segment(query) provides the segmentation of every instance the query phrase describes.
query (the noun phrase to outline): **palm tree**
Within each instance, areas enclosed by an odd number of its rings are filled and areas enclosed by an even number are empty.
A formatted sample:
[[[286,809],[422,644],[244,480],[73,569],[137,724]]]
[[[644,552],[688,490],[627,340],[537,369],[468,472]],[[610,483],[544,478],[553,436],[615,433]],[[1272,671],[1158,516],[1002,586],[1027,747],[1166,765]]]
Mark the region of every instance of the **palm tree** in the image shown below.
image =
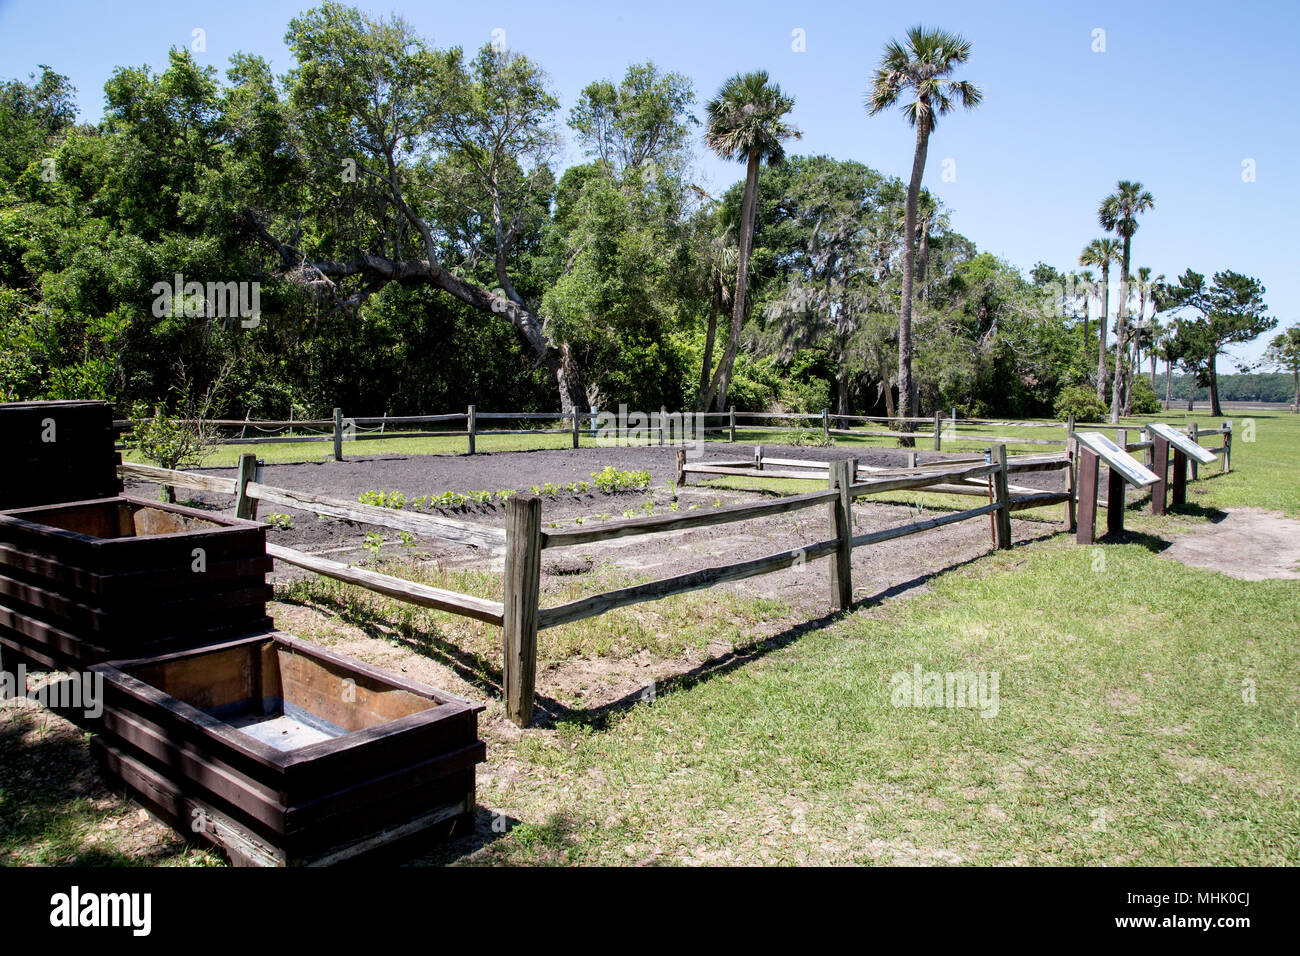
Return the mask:
[[[969,82],[950,78],[953,70],[969,58],[970,44],[960,36],[941,30],[916,26],[907,31],[905,44],[893,39],[886,45],[867,96],[868,114],[873,115],[900,103],[901,98],[908,94],[900,106],[916,132],[914,159],[906,199],[902,301],[900,307],[898,374],[900,417],[916,416],[917,387],[912,374],[913,339],[912,332],[912,299],[915,275],[918,201],[930,136],[936,125],[937,117],[951,112],[958,103],[967,108],[974,108],[982,99],[982,92]]]
[[[732,321],[727,344],[709,389],[717,410],[725,409],[728,389],[746,310],[746,290],[754,229],[757,182],[760,163],[776,164],[784,159],[784,140],[801,137],[800,131],[785,122],[784,118],[793,108],[795,100],[783,93],[778,84],[770,83],[766,70],[734,75],[724,82],[716,97],[706,104],[707,122],[706,143],[723,159],[746,163],[746,177],[739,228],[737,279],[732,304]]]
[[[1120,296],[1117,326],[1117,368],[1112,393],[1110,422],[1118,423],[1121,406],[1121,390],[1123,377],[1127,310],[1127,285],[1130,266],[1131,240],[1138,227],[1137,216],[1152,208],[1154,201],[1151,193],[1143,188],[1141,182],[1119,181],[1115,193],[1105,198],[1099,206],[1099,223],[1106,231],[1116,233],[1122,240],[1123,246],[1120,279]]]
[[[1085,266],[1095,266],[1101,270],[1101,284],[1099,330],[1099,350],[1097,384],[1097,401],[1104,401],[1105,392],[1109,295],[1109,273],[1111,265],[1120,258],[1120,244],[1114,239],[1094,239],[1084,249],[1079,258],[1079,264]]]

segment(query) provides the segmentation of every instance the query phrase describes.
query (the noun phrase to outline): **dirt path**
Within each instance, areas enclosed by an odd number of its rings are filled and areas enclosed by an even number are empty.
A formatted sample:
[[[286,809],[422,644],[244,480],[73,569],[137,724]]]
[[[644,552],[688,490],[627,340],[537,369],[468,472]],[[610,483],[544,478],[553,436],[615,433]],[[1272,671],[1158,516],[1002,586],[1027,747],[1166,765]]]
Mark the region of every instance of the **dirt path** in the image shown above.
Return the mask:
[[[1168,548],[1160,552],[1161,556],[1195,567],[1218,571],[1241,580],[1300,579],[1300,520],[1290,519],[1278,513],[1256,508],[1242,507],[1228,510],[1224,518],[1200,530],[1176,536]]]

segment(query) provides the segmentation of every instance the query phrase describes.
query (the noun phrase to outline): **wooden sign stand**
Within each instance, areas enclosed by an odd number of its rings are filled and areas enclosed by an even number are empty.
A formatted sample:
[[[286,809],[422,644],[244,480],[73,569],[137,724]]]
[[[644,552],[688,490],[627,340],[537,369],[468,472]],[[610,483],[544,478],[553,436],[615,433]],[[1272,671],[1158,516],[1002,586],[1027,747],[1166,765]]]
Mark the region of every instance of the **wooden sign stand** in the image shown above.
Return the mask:
[[[1103,461],[1107,464],[1107,487],[1105,505],[1107,512],[1106,529],[1107,535],[1116,536],[1123,533],[1126,491],[1127,485],[1133,484],[1136,488],[1159,485],[1159,477],[1128,454],[1121,434],[1121,443],[1117,444],[1098,432],[1073,433],[1069,440],[1076,454],[1078,474],[1075,484],[1078,490],[1077,537],[1076,541],[1081,544],[1092,544],[1095,538],[1098,501],[1100,466]]]
[[[1159,478],[1159,482],[1151,487],[1151,514],[1156,515],[1165,515],[1168,505],[1167,500],[1170,496],[1170,485],[1169,476],[1171,463],[1173,470],[1172,493],[1172,506],[1179,507],[1186,503],[1186,479],[1188,467],[1188,458],[1185,454],[1161,435],[1149,430],[1147,434],[1152,443],[1153,470]],[[1173,453],[1171,462],[1170,457],[1171,449]]]

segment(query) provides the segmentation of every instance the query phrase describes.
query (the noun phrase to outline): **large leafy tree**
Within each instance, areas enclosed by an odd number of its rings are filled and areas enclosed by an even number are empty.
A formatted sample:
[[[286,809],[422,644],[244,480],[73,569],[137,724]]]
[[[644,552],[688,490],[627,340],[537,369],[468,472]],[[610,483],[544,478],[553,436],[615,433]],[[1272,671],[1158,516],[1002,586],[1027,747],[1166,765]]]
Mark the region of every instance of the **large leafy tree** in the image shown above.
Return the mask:
[[[1190,309],[1200,314],[1194,319],[1179,317],[1175,320],[1175,351],[1181,355],[1186,367],[1195,372],[1198,384],[1210,388],[1211,415],[1222,415],[1218,386],[1217,361],[1229,345],[1246,343],[1277,326],[1277,319],[1268,315],[1264,299],[1265,288],[1257,279],[1228,270],[1216,272],[1208,284],[1204,276],[1189,269],[1166,292],[1168,306],[1175,311]]]
[[[1131,241],[1138,227],[1137,217],[1152,208],[1154,201],[1151,193],[1138,182],[1118,181],[1115,192],[1101,201],[1098,216],[1102,228],[1119,236],[1122,242],[1122,248],[1117,326],[1116,369],[1112,390],[1110,421],[1117,424],[1121,412],[1122,396],[1128,373],[1126,359],[1127,333],[1128,285],[1130,277]]]
[[[1098,359],[1096,390],[1098,401],[1104,401],[1107,366],[1107,335],[1109,320],[1109,282],[1110,268],[1120,257],[1121,249],[1118,241],[1111,239],[1093,239],[1082,251],[1079,258],[1079,264],[1083,266],[1093,266],[1101,271],[1101,290],[1098,297],[1100,309]]]
[[[916,240],[919,198],[930,136],[937,124],[937,118],[950,112],[959,104],[967,108],[974,108],[982,99],[982,92],[968,81],[952,79],[951,73],[969,59],[971,45],[960,36],[941,30],[915,26],[908,31],[904,42],[890,41],[886,46],[867,95],[868,110],[871,116],[898,104],[916,131],[913,164],[907,192],[904,235],[904,257],[899,326],[899,409],[902,416],[916,416],[917,391],[912,369],[913,347],[912,317],[916,259]]]
[[[722,410],[726,407],[728,391],[746,313],[747,285],[754,231],[755,206],[760,163],[779,164],[785,156],[784,141],[802,136],[785,118],[793,109],[794,101],[771,81],[765,70],[731,76],[724,82],[717,95],[706,104],[707,124],[706,141],[709,147],[722,158],[745,163],[746,173],[743,204],[738,229],[737,273],[732,304],[732,317],[727,342],[706,394],[704,406]]]
[[[485,315],[504,315],[555,380],[564,410],[585,407],[587,399],[583,376],[566,342],[552,340],[532,294],[517,280],[555,184],[549,165],[557,144],[554,115],[559,107],[540,69],[521,54],[486,46],[470,61],[459,48],[436,51],[401,18],[375,20],[355,9],[327,3],[291,21],[285,40],[299,62],[289,81],[289,105],[295,121],[295,145],[304,157],[317,188],[362,194],[350,234],[327,244],[316,231],[297,228],[302,209],[249,210],[249,227],[278,254],[284,267],[311,287],[334,296],[342,306],[358,305],[391,283],[431,285]]]
[[[872,331],[867,349],[859,340],[872,314],[883,305],[880,294],[882,265],[876,240],[881,229],[889,229],[895,210],[879,201],[885,177],[861,164],[818,158],[797,158],[786,164],[794,175],[784,197],[782,214],[800,233],[782,266],[788,280],[767,303],[766,314],[780,356],[787,364],[798,350],[811,348],[824,353],[834,376],[836,414],[848,415],[851,385],[863,374],[876,371],[863,361],[865,352],[874,355],[879,339]]]

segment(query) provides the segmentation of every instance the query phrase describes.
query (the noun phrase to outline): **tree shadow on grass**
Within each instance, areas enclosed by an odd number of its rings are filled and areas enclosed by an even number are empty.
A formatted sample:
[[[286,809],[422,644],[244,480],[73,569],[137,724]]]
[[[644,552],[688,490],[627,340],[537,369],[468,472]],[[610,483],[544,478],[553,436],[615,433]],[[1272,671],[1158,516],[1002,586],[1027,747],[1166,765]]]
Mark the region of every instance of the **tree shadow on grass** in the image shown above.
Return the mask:
[[[115,792],[97,771],[84,733],[63,723],[42,707],[28,703],[8,703],[0,713],[0,862],[31,862],[41,865],[88,867],[159,865],[173,859],[190,845],[181,837],[129,853],[113,846],[97,829],[106,814],[105,803]]]
[[[799,623],[776,634],[709,659],[684,671],[658,679],[654,686],[654,699],[688,691],[713,679],[728,674],[793,644],[806,635],[827,628],[857,612],[870,610],[888,601],[925,587],[938,578],[974,564],[987,557],[988,553],[984,552],[935,570],[926,572],[865,597],[857,598],[847,610],[833,612]],[[614,716],[648,699],[645,690],[638,689],[618,699],[591,708],[575,708],[538,694],[533,726],[550,728],[563,723],[574,723],[599,731],[608,729]],[[1021,548],[1052,537],[1059,532],[1052,531],[1013,543],[1013,548]]]

